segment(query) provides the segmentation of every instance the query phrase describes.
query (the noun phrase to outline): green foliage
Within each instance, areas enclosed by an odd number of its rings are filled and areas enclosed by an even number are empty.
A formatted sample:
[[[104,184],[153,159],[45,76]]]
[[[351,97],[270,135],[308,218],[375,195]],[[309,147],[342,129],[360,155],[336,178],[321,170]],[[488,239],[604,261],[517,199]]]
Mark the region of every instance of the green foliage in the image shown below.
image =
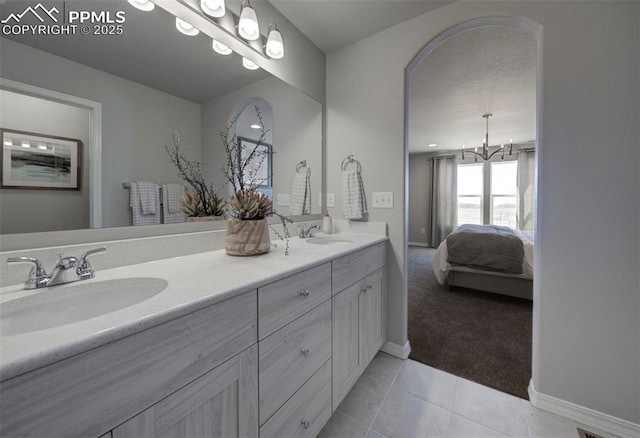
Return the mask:
[[[254,190],[239,190],[230,196],[227,205],[227,211],[232,217],[243,220],[256,220],[263,219],[271,213],[272,202],[268,197],[261,193]]]

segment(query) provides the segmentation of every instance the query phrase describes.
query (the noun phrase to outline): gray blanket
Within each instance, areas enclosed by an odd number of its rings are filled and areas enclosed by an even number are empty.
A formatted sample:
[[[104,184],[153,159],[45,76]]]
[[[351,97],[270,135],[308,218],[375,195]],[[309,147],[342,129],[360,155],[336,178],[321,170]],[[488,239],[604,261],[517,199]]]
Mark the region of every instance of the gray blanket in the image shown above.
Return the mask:
[[[448,262],[453,265],[462,265],[477,269],[481,269],[513,274],[522,274],[524,251],[522,240],[515,234],[513,230],[507,227],[492,225],[480,225],[464,224],[455,229],[447,238]]]

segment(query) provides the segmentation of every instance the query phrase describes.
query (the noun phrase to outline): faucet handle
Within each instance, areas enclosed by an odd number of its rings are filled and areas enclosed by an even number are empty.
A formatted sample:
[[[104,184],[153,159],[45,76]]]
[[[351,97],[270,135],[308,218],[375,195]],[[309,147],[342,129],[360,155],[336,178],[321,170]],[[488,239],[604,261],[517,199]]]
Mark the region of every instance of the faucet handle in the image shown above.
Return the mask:
[[[7,263],[30,263],[35,264],[30,271],[28,280],[25,283],[25,289],[32,289],[37,288],[40,282],[48,280],[47,274],[44,268],[39,260],[35,258],[29,257],[12,257],[7,259]]]
[[[77,269],[78,276],[82,279],[87,279],[92,278],[96,275],[92,269],[88,259],[89,257],[99,253],[105,252],[108,249],[105,247],[99,247],[94,249],[87,251],[81,256]]]

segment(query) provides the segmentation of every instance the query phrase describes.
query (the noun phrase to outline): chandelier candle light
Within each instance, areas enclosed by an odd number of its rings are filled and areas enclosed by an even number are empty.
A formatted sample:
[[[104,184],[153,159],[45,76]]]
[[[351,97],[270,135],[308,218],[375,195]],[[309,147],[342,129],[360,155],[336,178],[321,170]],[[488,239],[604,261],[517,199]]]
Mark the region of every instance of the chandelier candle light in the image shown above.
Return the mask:
[[[488,113],[481,116],[486,119],[486,132],[485,137],[482,148],[482,153],[479,153],[477,147],[472,150],[470,149],[465,149],[465,146],[463,144],[462,151],[462,160],[466,159],[465,158],[465,152],[474,154],[474,161],[477,162],[479,157],[488,162],[496,153],[501,153],[501,159],[504,159],[505,149],[507,149],[506,145],[502,145],[496,150],[493,153],[489,154],[489,145],[488,122],[489,118],[494,114]],[[512,138],[508,147],[508,152],[511,157],[512,151],[513,143]]]

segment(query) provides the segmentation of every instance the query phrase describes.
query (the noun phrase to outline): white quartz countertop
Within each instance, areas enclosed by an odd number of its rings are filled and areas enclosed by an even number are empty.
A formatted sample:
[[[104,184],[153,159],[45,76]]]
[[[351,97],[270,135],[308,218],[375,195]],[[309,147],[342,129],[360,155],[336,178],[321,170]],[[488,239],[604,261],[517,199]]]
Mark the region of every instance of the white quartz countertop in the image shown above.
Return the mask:
[[[341,233],[332,236],[347,239],[353,243],[326,245],[314,245],[296,237],[290,239],[289,256],[285,255],[285,243],[281,242],[267,254],[253,257],[233,257],[220,250],[138,264],[96,272],[96,278],[54,287],[30,291],[22,290],[22,284],[0,288],[0,304],[30,295],[50,293],[52,289],[107,280],[137,277],[153,277],[167,280],[168,286],[162,292],[140,303],[109,313],[67,325],[10,336],[4,336],[0,332],[0,380],[5,380],[73,356],[227,299],[341,256],[387,240],[385,236],[346,233]]]

